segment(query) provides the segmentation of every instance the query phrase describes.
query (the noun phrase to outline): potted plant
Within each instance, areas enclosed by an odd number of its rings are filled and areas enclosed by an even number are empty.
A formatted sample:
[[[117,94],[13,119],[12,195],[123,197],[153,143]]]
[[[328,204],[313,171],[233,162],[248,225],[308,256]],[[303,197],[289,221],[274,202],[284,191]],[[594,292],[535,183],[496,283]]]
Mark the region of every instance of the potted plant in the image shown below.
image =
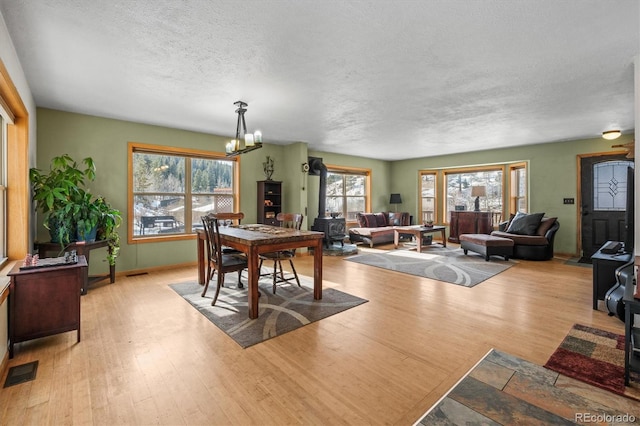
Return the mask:
[[[120,238],[117,229],[122,224],[122,219],[121,212],[110,205],[104,197],[98,197],[94,203],[100,213],[97,229],[97,240],[109,240],[108,248],[107,261],[111,267],[115,267],[115,260],[119,254],[120,246]]]
[[[72,206],[72,214],[76,228],[76,233],[77,241],[83,241],[92,242],[96,240],[97,229],[102,215],[101,206],[99,203],[99,198],[94,199],[93,195],[87,192],[82,191],[82,195],[75,202]]]
[[[36,204],[36,208],[44,214],[43,221],[44,225],[50,232],[52,242],[59,242],[63,247],[74,239],[76,226],[74,216],[78,205],[84,201],[86,192],[82,189],[86,183],[95,179],[95,164],[90,157],[84,158],[81,165],[74,161],[69,155],[66,154],[52,158],[50,168],[47,172],[32,167],[29,172],[29,177],[33,191],[33,200]]]

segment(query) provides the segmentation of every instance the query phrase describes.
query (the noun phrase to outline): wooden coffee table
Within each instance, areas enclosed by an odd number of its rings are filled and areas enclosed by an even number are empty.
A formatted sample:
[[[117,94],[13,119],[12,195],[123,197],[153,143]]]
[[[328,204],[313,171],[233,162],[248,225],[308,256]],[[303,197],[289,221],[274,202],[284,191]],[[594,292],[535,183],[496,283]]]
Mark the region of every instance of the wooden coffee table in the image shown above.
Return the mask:
[[[411,235],[415,237],[417,244],[417,251],[421,253],[422,247],[422,240],[424,235],[439,232],[441,233],[443,247],[446,247],[446,232],[445,234],[446,226],[436,226],[428,227],[417,225],[419,226],[398,226],[394,227],[394,246],[397,250],[399,242],[399,238],[401,234],[406,235]]]

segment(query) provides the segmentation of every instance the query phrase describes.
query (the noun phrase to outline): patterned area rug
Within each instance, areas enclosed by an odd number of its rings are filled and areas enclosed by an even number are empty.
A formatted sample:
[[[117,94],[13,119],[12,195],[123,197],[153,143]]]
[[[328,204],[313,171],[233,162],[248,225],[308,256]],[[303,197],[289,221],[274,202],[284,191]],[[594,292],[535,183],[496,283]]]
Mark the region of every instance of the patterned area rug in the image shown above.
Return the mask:
[[[241,346],[245,348],[296,329],[303,326],[362,304],[368,301],[332,288],[323,288],[323,300],[313,300],[313,279],[299,275],[302,287],[286,284],[278,286],[275,296],[272,292],[271,277],[262,277],[259,283],[261,295],[259,301],[259,317],[255,319],[248,319],[247,295],[246,282],[244,278],[245,286],[241,289],[237,288],[237,273],[229,273],[225,279],[225,287],[221,288],[215,307],[210,305],[215,293],[215,281],[211,283],[205,297],[200,297],[204,287],[195,282],[173,284],[169,286],[180,295],[208,319],[237,342]]]
[[[556,372],[506,353],[492,349],[443,397],[413,424],[426,426],[443,425],[551,425],[600,424],[634,424],[640,417],[640,406],[634,401],[613,395],[588,385],[576,386],[570,382],[579,383]]]
[[[545,367],[565,375],[615,393],[635,399],[640,401],[640,387],[637,381],[639,377],[633,377],[636,381],[632,381],[630,386],[624,386],[624,335],[617,334],[579,324],[575,324],[561,344],[546,363]]]
[[[489,278],[502,272],[517,263],[513,261],[505,261],[500,257],[492,257],[490,261],[485,261],[484,257],[470,252],[466,256],[461,249],[453,249],[438,247],[431,247],[420,253],[408,250],[394,250],[377,253],[370,253],[349,257],[345,260],[418,276],[424,277],[468,287],[473,287]]]

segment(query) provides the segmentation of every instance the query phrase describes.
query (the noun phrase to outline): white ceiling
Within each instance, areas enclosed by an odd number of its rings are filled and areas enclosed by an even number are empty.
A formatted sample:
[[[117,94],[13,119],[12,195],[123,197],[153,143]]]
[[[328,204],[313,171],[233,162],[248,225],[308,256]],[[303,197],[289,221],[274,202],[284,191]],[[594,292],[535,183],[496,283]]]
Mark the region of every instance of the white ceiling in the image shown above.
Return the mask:
[[[42,107],[223,135],[233,137],[236,121],[234,102],[241,99],[249,104],[246,119],[249,132],[260,128],[267,143],[308,142],[310,149],[392,160],[599,136],[602,131],[614,127],[628,133],[634,129],[633,59],[640,54],[639,0],[368,0],[362,1],[320,0],[0,0],[0,8],[37,104]]]

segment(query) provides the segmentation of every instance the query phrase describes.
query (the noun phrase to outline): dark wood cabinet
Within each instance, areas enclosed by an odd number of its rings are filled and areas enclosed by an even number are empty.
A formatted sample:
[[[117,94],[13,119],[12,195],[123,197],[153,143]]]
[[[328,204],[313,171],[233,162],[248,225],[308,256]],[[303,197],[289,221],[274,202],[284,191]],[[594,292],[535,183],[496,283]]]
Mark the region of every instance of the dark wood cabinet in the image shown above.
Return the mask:
[[[449,234],[448,240],[455,243],[459,243],[459,235],[464,234],[489,234],[493,231],[492,218],[492,212],[460,211],[451,211]]]
[[[92,250],[106,247],[110,252],[109,240],[99,240],[91,242],[73,242],[65,246],[65,251],[69,251],[75,250],[78,256],[84,256],[88,265],[90,264],[90,253]],[[86,294],[90,285],[109,278],[111,284],[115,282],[115,265],[109,265],[109,272],[104,274],[91,276],[88,275],[88,268],[82,288],[82,295]],[[60,243],[51,243],[53,242],[40,243],[36,242],[35,246],[40,258],[53,257],[62,256]]]
[[[76,264],[28,269],[21,269],[19,263],[7,274],[11,277],[9,296],[9,358],[13,357],[15,344],[29,340],[69,331],[77,330],[77,341],[80,341],[80,311],[81,289],[86,275],[87,265],[85,257],[80,255]]]
[[[277,214],[282,211],[282,182],[269,180],[258,181],[257,198],[257,219],[258,223],[272,225],[278,225],[276,218]]]

